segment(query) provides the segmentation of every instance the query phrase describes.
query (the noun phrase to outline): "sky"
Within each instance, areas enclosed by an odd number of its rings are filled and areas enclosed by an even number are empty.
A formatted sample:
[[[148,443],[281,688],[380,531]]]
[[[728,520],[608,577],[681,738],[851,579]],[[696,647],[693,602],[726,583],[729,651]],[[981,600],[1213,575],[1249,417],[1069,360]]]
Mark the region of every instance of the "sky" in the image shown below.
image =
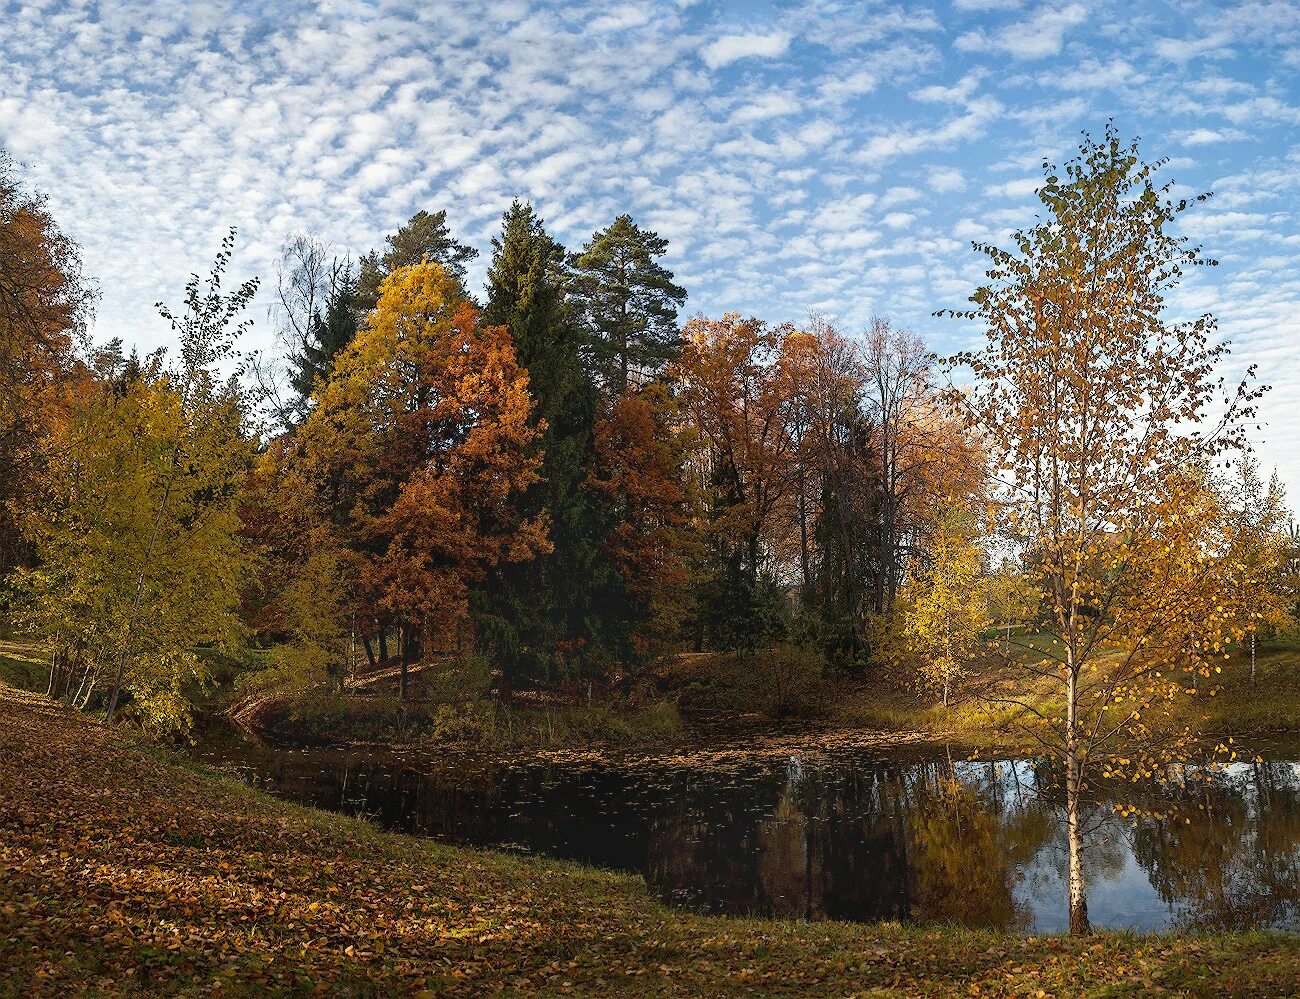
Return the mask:
[[[1033,224],[1042,161],[1068,159],[1084,129],[1099,135],[1109,118],[1152,159],[1164,157],[1177,194],[1215,193],[1181,225],[1221,266],[1197,270],[1169,302],[1172,319],[1212,312],[1234,352],[1223,374],[1237,376],[1251,363],[1272,386],[1256,438],[1264,466],[1279,468],[1296,502],[1300,495],[1300,190],[1300,0],[1213,2],[958,0],[938,5],[809,0],[785,2],[439,2],[16,2],[0,0],[0,140],[82,250],[101,291],[94,333],[152,349],[171,338],[152,303],[179,301],[189,272],[206,270],[227,228],[240,229],[233,275],[263,278],[247,349],[273,347],[270,306],[279,246],[294,232],[313,231],[345,253],[362,254],[417,211],[445,209],[453,232],[482,251],[468,278],[479,289],[501,213],[515,197],[532,200],[554,236],[574,249],[624,211],[671,241],[665,262],[690,293],[684,314],[736,312],[798,323],[816,311],[852,332],[879,314],[915,330],[942,354],[976,344],[979,329],[932,313],[964,304],[985,270],[970,241],[1006,242],[1011,229]]]

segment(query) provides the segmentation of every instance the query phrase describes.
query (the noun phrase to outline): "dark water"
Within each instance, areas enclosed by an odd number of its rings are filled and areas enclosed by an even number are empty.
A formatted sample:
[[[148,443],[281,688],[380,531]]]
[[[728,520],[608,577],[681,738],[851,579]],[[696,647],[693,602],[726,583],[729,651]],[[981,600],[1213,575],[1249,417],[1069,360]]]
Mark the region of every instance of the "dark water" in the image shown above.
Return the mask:
[[[801,755],[722,769],[656,765],[535,764],[509,767],[374,751],[276,749],[253,744],[229,729],[209,730],[196,753],[288,798],[324,808],[368,815],[388,828],[445,840],[533,852],[641,873],[663,900],[704,912],[860,920],[948,921],[1045,933],[1066,930],[1064,829],[1048,776],[1024,761],[950,762],[945,755],[845,754],[816,762]],[[1121,821],[1104,802],[1092,813],[1085,860],[1090,912],[1095,926],[1149,931],[1265,927],[1300,929],[1300,763],[1273,762],[1233,765],[1210,782],[1173,798],[1137,802],[1165,817]]]

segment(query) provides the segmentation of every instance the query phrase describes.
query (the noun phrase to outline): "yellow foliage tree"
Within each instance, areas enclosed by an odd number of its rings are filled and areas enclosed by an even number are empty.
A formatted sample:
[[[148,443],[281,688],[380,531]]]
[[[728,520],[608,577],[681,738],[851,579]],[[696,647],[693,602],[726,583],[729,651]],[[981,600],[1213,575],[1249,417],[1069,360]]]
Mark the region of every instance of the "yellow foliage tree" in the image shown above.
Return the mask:
[[[27,624],[52,647],[51,688],[63,684],[63,695],[85,706],[96,687],[108,686],[106,721],[111,723],[124,690],[132,697],[134,712],[145,725],[165,730],[189,723],[183,683],[202,674],[192,647],[229,637],[235,624],[240,554],[236,505],[239,483],[251,460],[251,446],[243,432],[243,397],[234,380],[221,381],[216,370],[233,356],[233,345],[249,323],[239,318],[257,290],[256,278],[222,293],[222,279],[233,252],[235,231],[229,231],[206,283],[192,274],[179,315],[162,305],[158,309],[180,339],[177,360],[167,368],[159,355],[124,385],[104,382],[84,394],[44,476],[42,501],[31,508],[24,528],[38,552],[38,567],[20,582],[28,594]],[[82,676],[73,693],[72,676]]]
[[[1210,468],[1227,452],[1245,446],[1243,429],[1260,391],[1243,382],[1233,393],[1212,372],[1227,349],[1218,342],[1213,316],[1172,324],[1163,319],[1164,297],[1188,267],[1206,262],[1186,240],[1167,231],[1191,201],[1170,199],[1170,184],[1157,185],[1156,171],[1109,127],[1102,141],[1086,138],[1062,172],[1045,163],[1042,222],[1013,234],[1014,251],[976,244],[990,260],[989,281],[972,296],[973,310],[957,314],[986,324],[985,348],[958,355],[951,363],[975,374],[971,390],[952,394],[991,449],[1004,530],[1023,545],[1025,566],[1041,603],[1041,634],[1010,639],[999,651],[1011,676],[1054,691],[1046,703],[1017,690],[998,697],[1013,708],[1035,754],[1048,759],[1063,776],[1069,851],[1069,908],[1072,933],[1089,929],[1081,863],[1087,789],[1099,774],[1134,780],[1163,777],[1190,749],[1170,703],[1195,690],[1190,678],[1212,676],[1228,642],[1244,636],[1238,581],[1245,578],[1233,554],[1224,508],[1210,480]],[[1214,400],[1227,397],[1226,411],[1213,413]]]
[[[235,505],[238,485],[250,458],[250,446],[241,434],[242,414],[234,396],[226,392],[186,401],[173,381],[155,366],[120,392],[106,385],[82,400],[73,411],[70,437],[54,456],[43,478],[44,502],[30,510],[24,527],[40,559],[37,569],[20,574],[24,626],[48,644],[52,664],[49,693],[85,708],[94,694],[107,691],[110,707],[119,690],[130,696],[130,713],[147,728],[161,732],[189,726],[185,686],[206,678],[194,646],[226,643],[238,635],[237,606],[242,565]]]
[[[921,686],[941,691],[943,706],[948,707],[951,689],[967,671],[980,650],[982,632],[988,625],[987,601],[981,549],[977,543],[969,514],[954,508],[943,516],[932,536],[927,556],[898,594],[902,611],[902,633],[909,659]]]

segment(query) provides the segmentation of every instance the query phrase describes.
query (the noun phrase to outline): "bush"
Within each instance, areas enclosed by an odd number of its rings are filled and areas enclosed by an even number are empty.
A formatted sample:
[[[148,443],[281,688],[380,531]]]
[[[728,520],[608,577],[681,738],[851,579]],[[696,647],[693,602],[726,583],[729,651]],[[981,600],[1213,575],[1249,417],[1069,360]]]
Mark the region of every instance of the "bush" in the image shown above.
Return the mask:
[[[824,659],[816,647],[784,644],[752,655],[737,653],[717,656],[702,682],[692,683],[683,693],[683,703],[691,707],[761,713],[775,718],[792,716],[815,717],[825,713],[834,684],[827,672]]]
[[[421,672],[419,682],[422,696],[435,703],[448,705],[468,700],[472,701],[487,698],[490,692],[492,679],[487,657],[481,656],[468,656],[450,662],[442,669],[429,668]]]

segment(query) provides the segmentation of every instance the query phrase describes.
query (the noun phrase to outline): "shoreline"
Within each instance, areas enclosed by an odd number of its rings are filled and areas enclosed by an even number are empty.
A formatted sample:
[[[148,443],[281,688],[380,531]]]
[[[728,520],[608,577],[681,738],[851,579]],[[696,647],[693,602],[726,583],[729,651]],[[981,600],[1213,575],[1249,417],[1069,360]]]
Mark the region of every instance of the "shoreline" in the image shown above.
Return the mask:
[[[55,706],[43,697],[0,688],[0,932],[0,994],[64,994],[81,989],[107,995],[290,994],[319,988],[347,994],[472,994],[717,995],[788,994],[969,995],[974,984],[983,995],[1146,994],[1158,986],[1175,995],[1286,995],[1300,978],[1300,936],[1261,932],[1185,937],[1100,933],[1081,939],[955,928],[709,917],[673,910],[651,899],[642,879],[563,862],[443,844],[379,830],[363,821],[290,804]]]

